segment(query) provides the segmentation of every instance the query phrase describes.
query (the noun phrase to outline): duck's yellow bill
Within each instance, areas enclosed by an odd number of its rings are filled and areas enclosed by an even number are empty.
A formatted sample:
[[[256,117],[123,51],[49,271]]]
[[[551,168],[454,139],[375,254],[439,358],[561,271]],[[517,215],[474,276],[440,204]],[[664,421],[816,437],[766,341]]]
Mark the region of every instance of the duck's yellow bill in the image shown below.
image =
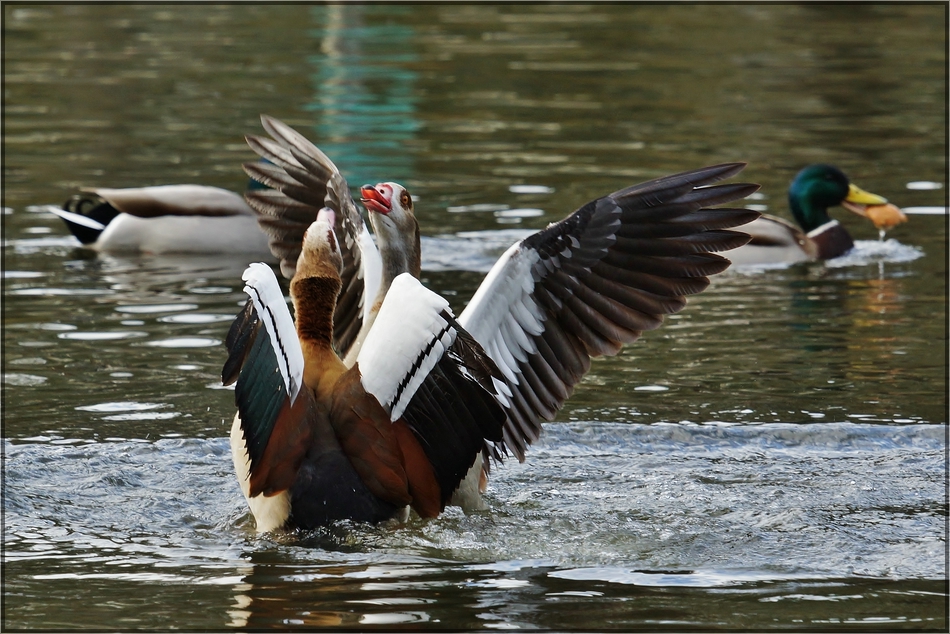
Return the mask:
[[[848,194],[845,199],[848,202],[866,205],[880,205],[885,204],[888,202],[886,198],[866,191],[853,184],[850,184]]]
[[[864,217],[867,217],[866,210],[868,206],[879,205],[885,205],[888,203],[887,199],[881,196],[865,191],[853,184],[850,184],[848,194],[841,205],[850,211]]]

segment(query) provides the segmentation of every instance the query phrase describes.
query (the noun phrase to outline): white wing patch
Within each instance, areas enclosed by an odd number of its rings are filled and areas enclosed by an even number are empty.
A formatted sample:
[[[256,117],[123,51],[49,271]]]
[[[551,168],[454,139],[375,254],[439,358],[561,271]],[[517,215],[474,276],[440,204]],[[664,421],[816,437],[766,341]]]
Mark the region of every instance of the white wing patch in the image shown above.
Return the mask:
[[[101,231],[105,229],[106,225],[86,216],[65,210],[53,207],[48,210],[63,219],[72,223],[95,230]]]
[[[532,268],[541,258],[534,249],[524,249],[520,241],[508,249],[492,268],[459,318],[459,322],[484,348],[512,385],[519,384],[518,363],[537,351],[536,344],[530,339],[544,332],[542,312],[533,297],[534,283]]]
[[[278,366],[292,405],[302,386],[304,365],[303,353],[296,332],[294,323],[275,275],[270,267],[262,263],[251,263],[241,277],[246,283],[244,290],[254,303],[254,307],[269,337],[278,362]]]
[[[457,332],[442,316],[443,312],[451,314],[448,302],[437,294],[427,289],[409,273],[403,273],[395,278],[380,309],[373,327],[368,334],[357,359],[360,368],[362,385],[366,391],[374,395],[383,407],[389,411],[391,420],[397,420],[419,387],[447,349],[454,343]]]

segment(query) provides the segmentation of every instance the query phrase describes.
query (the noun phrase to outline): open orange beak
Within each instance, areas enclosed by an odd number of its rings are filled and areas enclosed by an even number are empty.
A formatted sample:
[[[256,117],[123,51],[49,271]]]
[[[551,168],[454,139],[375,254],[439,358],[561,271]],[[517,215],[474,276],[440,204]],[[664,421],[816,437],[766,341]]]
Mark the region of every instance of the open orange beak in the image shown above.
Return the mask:
[[[864,217],[868,217],[866,211],[869,206],[886,205],[888,202],[886,198],[863,190],[854,184],[850,184],[848,194],[841,205],[850,211]]]
[[[361,197],[361,201],[368,210],[374,211],[385,215],[391,212],[391,201],[381,192],[375,187],[368,185],[363,185],[360,189]]]

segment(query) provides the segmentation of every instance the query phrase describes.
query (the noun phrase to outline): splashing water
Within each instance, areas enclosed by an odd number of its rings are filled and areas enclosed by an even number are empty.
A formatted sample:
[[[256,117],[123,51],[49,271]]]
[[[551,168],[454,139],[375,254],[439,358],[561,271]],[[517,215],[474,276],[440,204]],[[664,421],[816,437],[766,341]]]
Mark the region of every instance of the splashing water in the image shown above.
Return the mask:
[[[856,240],[854,248],[844,255],[825,262],[826,266],[833,268],[863,266],[874,263],[902,263],[912,261],[924,256],[924,252],[921,248],[911,245],[905,245],[894,239],[884,239],[884,230],[881,234],[879,241],[869,240]]]

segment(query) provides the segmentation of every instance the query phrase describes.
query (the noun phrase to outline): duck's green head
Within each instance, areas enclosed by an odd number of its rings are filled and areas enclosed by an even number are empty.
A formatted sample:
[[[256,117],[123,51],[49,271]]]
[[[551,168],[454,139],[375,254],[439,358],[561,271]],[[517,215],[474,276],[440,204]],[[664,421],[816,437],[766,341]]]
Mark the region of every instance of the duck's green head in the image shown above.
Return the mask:
[[[788,194],[790,209],[797,222],[807,233],[831,220],[827,211],[828,207],[842,205],[861,216],[867,206],[886,204],[887,200],[880,196],[867,192],[852,184],[841,170],[833,166],[825,164],[812,164],[801,170],[791,184]]]

